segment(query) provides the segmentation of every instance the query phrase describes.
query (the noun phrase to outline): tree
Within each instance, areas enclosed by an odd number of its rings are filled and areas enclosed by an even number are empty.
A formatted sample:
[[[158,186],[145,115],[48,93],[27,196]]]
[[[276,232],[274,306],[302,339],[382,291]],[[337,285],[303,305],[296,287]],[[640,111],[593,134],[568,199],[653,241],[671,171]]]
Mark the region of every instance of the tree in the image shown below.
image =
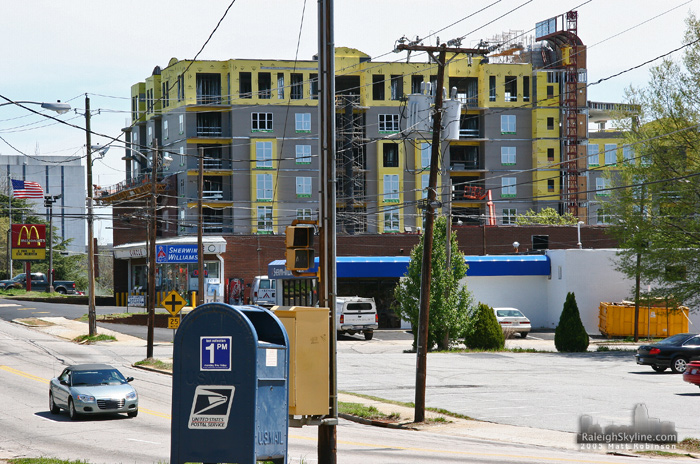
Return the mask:
[[[555,330],[555,336],[554,340],[556,349],[561,352],[586,352],[589,344],[589,338],[581,320],[574,293],[568,292],[567,296],[559,322]]]
[[[516,225],[573,225],[577,224],[578,220],[572,213],[568,212],[561,216],[554,208],[547,207],[542,209],[537,213],[532,210],[529,210],[524,214],[516,216]]]
[[[627,92],[627,101],[638,109],[631,113],[620,113],[617,125],[624,130],[628,153],[632,153],[618,169],[607,174],[613,189],[604,210],[612,223],[609,230],[617,239],[621,249],[617,264],[618,269],[636,280],[635,299],[639,298],[639,281],[652,286],[651,296],[670,298],[690,306],[700,304],[700,262],[696,258],[700,245],[700,216],[697,211],[700,199],[700,133],[697,129],[700,119],[700,100],[696,96],[700,81],[700,21],[691,13],[686,20],[685,44],[682,61],[678,63],[668,59],[652,68],[649,83],[644,89],[630,88]]]
[[[505,337],[500,325],[495,315],[493,308],[483,303],[480,303],[470,317],[468,327],[465,334],[465,343],[467,347],[474,349],[491,349],[502,350],[505,345]]]
[[[464,255],[458,251],[458,245],[455,232],[451,234],[451,268],[447,270],[446,237],[447,221],[442,217],[435,220],[434,239],[432,253],[432,269],[430,295],[428,348],[430,349],[436,345],[441,349],[448,349],[450,344],[463,336],[472,302],[471,295],[465,286],[460,286],[460,281],[466,274],[468,267],[464,261]],[[396,303],[395,311],[400,316],[411,323],[415,348],[419,319],[420,294],[423,248],[423,236],[418,244],[411,252],[411,258],[407,273],[400,281],[394,292]]]

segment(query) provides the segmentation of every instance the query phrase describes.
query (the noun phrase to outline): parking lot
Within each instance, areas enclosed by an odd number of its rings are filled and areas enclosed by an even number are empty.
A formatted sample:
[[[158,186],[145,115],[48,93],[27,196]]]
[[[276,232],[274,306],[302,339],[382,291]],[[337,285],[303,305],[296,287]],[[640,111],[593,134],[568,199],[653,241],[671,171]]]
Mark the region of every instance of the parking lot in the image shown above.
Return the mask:
[[[429,353],[428,360],[426,403],[428,407],[441,408],[477,419],[506,424],[577,433],[580,415],[589,415],[603,427],[611,424],[626,425],[631,423],[633,409],[637,403],[645,403],[650,417],[674,422],[680,438],[698,436],[697,430],[700,389],[684,382],[681,376],[667,372],[660,375],[647,366],[637,366],[633,357],[634,346],[625,346],[626,352],[613,347],[611,351],[580,353],[556,353],[549,334],[540,337],[535,334],[523,340],[517,337],[507,342],[507,346],[538,349],[536,353],[501,352],[497,353]],[[411,335],[378,331],[371,342],[352,337],[338,339],[338,390],[360,393],[396,401],[411,402],[415,400],[416,355],[410,351],[412,343]]]

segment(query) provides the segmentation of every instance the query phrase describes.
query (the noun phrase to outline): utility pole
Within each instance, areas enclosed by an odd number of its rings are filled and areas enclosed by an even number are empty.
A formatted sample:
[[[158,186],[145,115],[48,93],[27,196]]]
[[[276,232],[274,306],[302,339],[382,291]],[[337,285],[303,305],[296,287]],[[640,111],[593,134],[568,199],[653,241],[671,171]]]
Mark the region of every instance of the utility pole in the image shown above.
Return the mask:
[[[335,62],[333,13],[333,0],[318,0],[319,43],[318,59],[319,93],[319,170],[320,192],[319,202],[320,246],[318,291],[320,307],[329,307],[329,414],[321,420],[318,430],[318,463],[335,464],[337,460],[337,439],[336,432],[338,420],[337,385],[337,344],[335,324],[337,287],[336,272],[336,229],[335,152],[336,148],[335,127]]]
[[[427,352],[428,348],[430,290],[432,266],[431,262],[436,208],[439,204],[436,198],[438,166],[439,161],[444,79],[447,52],[456,54],[483,55],[489,52],[485,49],[447,48],[446,44],[435,46],[428,46],[401,43],[397,47],[397,51],[422,51],[427,52],[438,67],[437,80],[435,92],[431,157],[428,192],[425,213],[421,278],[421,286],[419,314],[419,324],[416,349],[417,353],[416,384],[414,422],[421,422],[425,421],[425,395],[427,368]]]
[[[156,219],[157,209],[157,184],[158,160],[158,142],[156,138],[154,142],[154,148],[152,154],[151,181],[150,216],[149,220],[150,226],[149,232],[148,271],[148,312],[147,351],[147,358],[153,358],[156,293],[156,229],[157,223]]]
[[[95,286],[94,252],[93,229],[93,193],[92,170],[92,160],[90,99],[86,93],[85,98],[86,143],[87,159],[87,217],[88,265],[88,308],[89,336],[93,337],[97,334],[96,327]]]
[[[200,147],[199,151],[198,170],[198,199],[197,203],[198,217],[198,288],[196,302],[197,306],[204,304],[205,279],[204,272],[204,258],[203,235],[203,187],[204,189],[203,173],[204,148]]]

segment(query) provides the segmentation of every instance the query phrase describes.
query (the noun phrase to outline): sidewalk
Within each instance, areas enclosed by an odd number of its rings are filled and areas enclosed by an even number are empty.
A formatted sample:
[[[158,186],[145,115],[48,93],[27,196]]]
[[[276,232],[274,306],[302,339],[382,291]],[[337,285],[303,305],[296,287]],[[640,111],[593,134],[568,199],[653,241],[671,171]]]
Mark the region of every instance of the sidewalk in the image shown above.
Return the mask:
[[[574,433],[563,432],[506,425],[476,420],[460,419],[447,415],[426,411],[426,421],[422,423],[413,423],[414,409],[409,407],[353,395],[349,393],[339,393],[338,400],[345,403],[357,403],[367,406],[372,406],[386,415],[397,414],[401,417],[396,421],[369,421],[350,416],[341,415],[342,418],[376,426],[400,428],[445,434],[474,439],[494,440],[510,443],[569,449],[577,449]],[[40,317],[27,320],[15,319],[14,322],[54,336],[69,340],[88,333],[87,323],[85,323],[60,317]],[[553,340],[539,340],[515,337],[506,341],[506,347],[512,348],[535,349],[541,351],[555,351]],[[144,346],[145,340],[99,327],[99,333],[114,336],[117,341],[103,341],[96,344],[107,345]],[[162,361],[171,362],[172,358],[163,358]],[[592,350],[596,349],[597,345],[592,345]]]

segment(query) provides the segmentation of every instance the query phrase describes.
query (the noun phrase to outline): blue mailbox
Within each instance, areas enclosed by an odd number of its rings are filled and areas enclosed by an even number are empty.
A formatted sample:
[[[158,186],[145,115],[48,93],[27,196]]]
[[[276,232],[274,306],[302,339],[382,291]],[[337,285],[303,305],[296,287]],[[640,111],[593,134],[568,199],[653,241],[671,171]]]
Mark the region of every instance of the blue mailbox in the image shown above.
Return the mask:
[[[183,319],[175,337],[174,351],[172,399],[171,463],[176,464],[188,462],[253,464],[260,460],[268,460],[278,463],[286,463],[288,427],[288,367],[289,363],[288,338],[283,325],[271,311],[257,306],[234,306],[218,303],[210,303],[197,307]]]

